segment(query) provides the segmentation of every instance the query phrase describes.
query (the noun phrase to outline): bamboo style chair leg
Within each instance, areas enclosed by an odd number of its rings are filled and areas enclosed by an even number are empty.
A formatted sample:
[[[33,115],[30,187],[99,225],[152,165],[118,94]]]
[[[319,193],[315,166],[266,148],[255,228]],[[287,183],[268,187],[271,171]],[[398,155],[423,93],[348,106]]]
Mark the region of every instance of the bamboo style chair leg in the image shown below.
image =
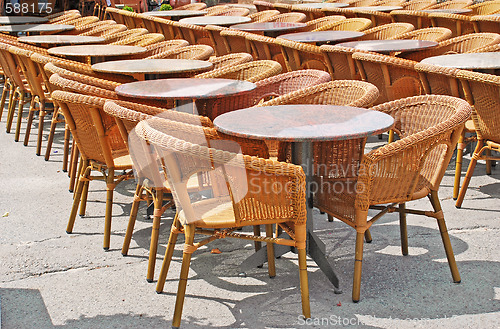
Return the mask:
[[[51,121],[51,124],[48,137],[46,150],[45,155],[45,161],[49,160],[53,142],[54,139],[56,126],[59,121],[57,120],[59,113],[59,108],[54,103],[54,109]],[[63,171],[65,171],[64,169],[63,167]],[[63,165],[64,167],[64,162]]]
[[[90,175],[91,168],[88,165],[88,161],[83,159],[82,164],[82,169],[83,171],[77,185],[76,190],[74,194],[73,204],[66,230],[68,234],[72,233],[77,212],[81,198],[84,182]]]
[[[355,264],[354,269],[353,284],[352,299],[355,303],[359,302],[360,298],[360,289],[361,281],[362,267],[363,251],[364,237],[364,233],[357,232],[356,236],[355,255]]]
[[[40,109],[39,114],[39,119],[38,134],[37,138],[36,155],[40,157],[41,152],[42,140],[44,125],[44,119],[47,113],[45,109],[45,103],[40,101],[39,106]]]
[[[400,226],[401,244],[402,255],[407,256],[408,254],[408,240],[407,229],[406,214],[405,209],[406,211],[406,207],[405,203],[400,203],[399,206],[400,211],[399,214]]]
[[[154,215],[151,236],[148,266],[147,276],[146,280],[151,283],[153,281],[156,261],[156,257],[158,245],[159,231],[162,213],[161,209],[163,204],[163,192],[161,189],[153,191],[154,201]]]
[[[259,225],[255,225],[254,227],[253,225],[253,234],[256,236],[260,236],[261,232],[260,230],[260,226]],[[254,245],[255,249],[256,252],[260,250],[262,247],[262,245],[260,241],[254,241]]]
[[[463,151],[465,147],[464,143],[465,137],[465,131],[462,131],[457,144],[456,162],[455,175],[453,193],[453,200],[457,200],[459,192],[460,186],[461,175],[462,167],[463,155]]]
[[[80,204],[80,208],[79,215],[80,217],[84,217],[86,212],[86,208],[88,196],[89,184],[89,180],[85,180],[83,183],[83,187],[81,199]]]
[[[136,190],[134,196],[134,200],[131,207],[131,210],[128,224],[121,252],[123,256],[127,256],[129,248],[134,228],[141,198],[143,192],[143,188],[141,184],[137,184]]]
[[[34,96],[31,102],[28,114],[27,125],[25,133],[25,136],[23,145],[26,146],[28,145],[29,139],[31,133],[31,129],[33,121],[34,114],[36,110],[35,111],[36,101]]]
[[[24,109],[25,99],[25,95],[24,93],[20,93],[19,97],[18,106],[18,115],[16,129],[14,141],[17,142],[19,141],[20,132],[21,128],[22,118],[23,117],[22,114]]]
[[[192,254],[188,248],[193,246],[195,229],[193,224],[184,226],[185,234],[185,249],[183,253],[183,258],[181,271],[176,300],[175,307],[172,324],[172,328],[179,328],[181,320],[182,312],[184,301],[191,258]]]
[[[74,160],[76,149],[75,150],[76,141],[73,139],[71,152],[69,162],[69,168],[68,177],[71,177],[71,172],[73,167],[72,166],[74,162]]]
[[[457,266],[454,255],[452,247],[445,222],[437,191],[431,191],[429,198],[434,209],[434,212],[438,215],[437,220],[446,255],[452,276],[454,283],[461,283],[461,278]]]
[[[275,262],[274,243],[266,243],[267,252],[268,264],[268,269],[269,277],[273,279],[276,275]],[[265,227],[266,233],[266,237],[272,238],[273,236],[273,229],[272,224],[266,224]]]
[[[306,254],[305,241],[297,241],[298,260],[299,266],[299,274],[301,297],[302,307],[302,311],[305,318],[311,318],[310,305],[309,294],[308,277],[306,260]],[[301,225],[296,225],[295,230],[296,236],[305,236],[306,226],[305,224]]]
[[[13,92],[9,95],[9,102],[7,115],[6,130],[7,133],[10,133],[13,121],[15,106],[18,90],[18,88],[15,88]]]
[[[0,122],[2,117],[2,116],[5,105],[7,98],[7,94],[9,94],[9,101],[12,96],[14,91],[14,86],[11,84],[9,79],[7,78],[4,83],[2,94],[0,101]],[[10,104],[10,100],[9,103],[7,104]]]
[[[63,172],[67,172],[68,170],[68,163],[69,153],[70,136],[71,134],[68,126],[66,124],[65,126],[64,140],[63,151],[63,166],[62,170]]]
[[[492,165],[493,160],[486,160],[486,173],[487,175],[491,175],[491,171]],[[491,150],[489,149],[485,150],[486,156],[491,157]]]
[[[168,243],[166,250],[159,277],[157,282],[156,291],[158,293],[162,293],[166,279],[172,257],[179,232],[180,224],[178,220],[177,213],[172,224],[169,238]]]
[[[79,155],[79,151],[77,146],[73,143],[73,148],[74,152],[73,159],[71,162],[71,169],[69,173],[70,180],[69,189],[70,192],[73,192],[75,184],[77,183],[78,175],[78,173],[80,173],[82,167],[81,166],[82,163]],[[80,163],[79,161],[78,159],[80,159]]]
[[[106,204],[105,221],[104,236],[103,249],[108,252],[110,244],[111,228],[112,213],[113,197],[114,188],[116,187],[114,169],[108,169],[108,175],[106,178]]]
[[[478,140],[476,147],[474,151],[462,185],[460,189],[460,192],[457,199],[455,204],[456,208],[461,208],[467,189],[469,184],[477,162],[477,157],[481,155],[481,151],[483,146],[483,142],[482,140]]]

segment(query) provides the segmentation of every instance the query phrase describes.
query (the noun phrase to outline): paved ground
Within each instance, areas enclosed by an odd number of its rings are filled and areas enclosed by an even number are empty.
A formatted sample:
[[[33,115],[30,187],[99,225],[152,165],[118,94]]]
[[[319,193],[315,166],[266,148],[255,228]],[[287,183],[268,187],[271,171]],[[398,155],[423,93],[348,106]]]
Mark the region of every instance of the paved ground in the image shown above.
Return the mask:
[[[300,316],[300,299],[296,255],[289,253],[277,261],[277,277],[271,280],[267,275],[267,267],[252,269],[245,278],[238,276],[240,262],[253,251],[251,245],[240,241],[219,240],[211,244],[209,248],[219,248],[223,254],[211,254],[208,248],[200,250],[193,257],[182,323],[182,328],[317,328],[340,327],[381,328],[500,328],[500,185],[500,169],[496,168],[491,176],[485,175],[484,164],[479,164],[462,209],[455,209],[451,194],[454,169],[451,165],[439,191],[462,280],[461,285],[452,282],[436,223],[433,219],[408,216],[410,255],[406,257],[400,255],[398,222],[396,214],[388,214],[372,228],[373,243],[365,246],[361,298],[356,305],[351,300],[355,231],[340,222],[328,223],[324,215],[315,213],[315,229],[326,244],[328,257],[341,281],[342,294],[336,295],[325,277],[313,263],[308,263],[312,318],[307,324]],[[141,211],[128,257],[122,257],[120,250],[128,218],[134,187],[133,181],[120,185],[115,196],[111,250],[105,253],[101,248],[104,210],[104,184],[92,181],[86,217],[78,218],[72,236],[64,232],[72,201],[66,173],[61,172],[61,133],[59,129],[53,154],[48,162],[34,155],[34,135],[28,147],[13,141],[13,134],[5,134],[5,115],[0,127],[0,217],[0,251],[1,329],[46,328],[170,328],[182,252],[182,243],[178,246],[163,294],[155,294],[155,284],[145,281],[151,221],[144,219],[145,210]],[[161,245],[158,251],[157,273],[164,252],[172,215],[168,213],[161,228]],[[411,205],[429,208],[427,199]]]

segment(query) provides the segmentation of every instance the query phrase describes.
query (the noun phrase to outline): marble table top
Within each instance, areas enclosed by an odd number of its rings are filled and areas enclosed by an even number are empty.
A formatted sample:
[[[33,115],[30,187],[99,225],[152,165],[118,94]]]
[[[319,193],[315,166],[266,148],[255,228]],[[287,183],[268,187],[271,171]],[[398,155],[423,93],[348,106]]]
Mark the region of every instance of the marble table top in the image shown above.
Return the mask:
[[[300,23],[278,22],[256,22],[254,23],[242,24],[232,25],[231,28],[244,31],[265,31],[263,32],[270,31],[282,31],[298,29],[307,25],[304,23]]]
[[[177,73],[198,71],[203,70],[207,70],[213,67],[213,64],[207,61],[182,59],[138,59],[134,60],[123,60],[103,62],[92,65],[93,71],[108,73],[131,74],[158,74]]]
[[[316,3],[312,2],[310,3],[303,3],[294,5],[294,7],[299,7],[314,8],[318,9],[329,8],[340,8],[349,6],[349,4],[345,3],[326,3],[322,2]]]
[[[47,44],[51,45],[74,44],[89,44],[102,43],[106,41],[106,39],[101,37],[92,36],[70,35],[38,35],[34,36],[27,36],[17,38],[21,42],[32,44]]]
[[[120,56],[138,54],[146,52],[146,48],[142,47],[123,45],[76,45],[74,46],[69,46],[55,47],[48,50],[49,54],[63,56],[77,56],[81,57],[88,56],[102,57],[115,56]]]
[[[18,25],[8,25],[0,26],[0,32],[6,32],[10,33],[17,32],[49,32],[64,31],[73,30],[75,27],[72,25],[50,24],[20,24]]]
[[[356,107],[328,105],[309,105],[284,105],[265,107],[254,107],[225,113],[214,119],[214,126],[220,131],[230,135],[248,138],[259,139],[279,140],[292,142],[345,140],[365,137],[381,133],[391,128],[394,122],[392,117],[384,113]]]
[[[40,23],[44,23],[48,22],[48,19],[44,17],[28,16],[0,16],[0,25],[8,25],[23,24]]]
[[[161,17],[187,17],[198,16],[202,16],[206,14],[206,11],[198,10],[169,10],[165,11],[151,11],[145,12],[142,14],[147,15]]]
[[[135,98],[160,100],[175,99],[181,100],[200,99],[209,99],[240,94],[248,92],[256,88],[255,84],[247,81],[226,79],[208,79],[186,78],[175,78],[171,79],[164,79],[141,81],[123,84],[115,88],[117,95]]]
[[[434,9],[422,10],[423,12],[432,13],[440,13],[459,14],[463,14],[472,12],[472,9],[464,8],[460,9]]]
[[[200,17],[191,17],[182,19],[178,22],[182,23],[205,26],[206,25],[213,25],[226,26],[230,25],[244,23],[252,21],[249,17],[235,16],[202,16]]]
[[[462,69],[496,69],[500,68],[500,52],[487,52],[485,53],[478,53],[456,54],[443,55],[430,57],[424,59],[420,62],[427,64],[439,65],[439,66],[455,68]]]
[[[374,11],[385,12],[389,12],[393,10],[399,10],[404,8],[400,6],[367,6],[365,7],[353,7],[345,8],[355,11]]]
[[[289,40],[300,42],[309,43],[320,43],[342,41],[351,40],[362,36],[365,34],[363,32],[351,31],[318,31],[312,32],[304,32],[292,33],[281,35],[277,38],[283,38]]]
[[[420,50],[437,46],[439,44],[433,41],[415,40],[364,40],[360,41],[343,42],[337,45],[356,49],[361,50],[371,51],[385,53],[396,52],[400,52]]]

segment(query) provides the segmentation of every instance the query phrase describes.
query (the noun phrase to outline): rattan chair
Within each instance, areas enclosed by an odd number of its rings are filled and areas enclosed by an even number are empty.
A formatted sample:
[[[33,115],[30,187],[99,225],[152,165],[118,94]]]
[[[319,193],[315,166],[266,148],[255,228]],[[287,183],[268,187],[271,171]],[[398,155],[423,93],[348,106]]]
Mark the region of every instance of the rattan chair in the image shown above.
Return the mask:
[[[251,33],[245,35],[245,40],[249,43],[252,55],[253,55],[254,59],[263,60],[267,59],[272,60],[279,62],[284,70],[286,70],[286,65],[280,45],[276,42],[276,38],[269,37]]]
[[[284,3],[280,3],[276,2],[274,3],[273,4],[273,8],[283,14],[286,13],[290,13],[292,10],[292,5],[290,4]]]
[[[353,1],[348,1],[350,7],[361,7],[374,6],[377,1],[378,0],[351,0]]]
[[[253,22],[263,22],[267,19],[280,13],[278,10],[267,10],[263,11],[259,11],[253,14],[248,15],[247,17],[249,17],[252,21]]]
[[[212,42],[209,35],[207,31],[204,27],[195,25],[176,22],[172,22],[173,28],[178,30],[181,38],[188,41],[192,45],[200,45],[200,44],[212,46]]]
[[[202,10],[206,8],[208,6],[204,3],[200,2],[201,3],[194,3],[188,4],[174,8],[177,10]]]
[[[446,40],[450,38],[452,34],[451,30],[446,28],[436,27],[429,28],[419,29],[399,35],[389,39],[404,39],[423,40],[439,42]]]
[[[105,17],[113,20],[119,24],[123,24],[125,23],[122,15],[120,15],[120,10],[116,8],[112,7],[106,7],[105,12]]]
[[[246,8],[236,7],[229,7],[229,8],[210,14],[205,15],[208,16],[247,16],[250,12],[250,10]]]
[[[213,48],[207,45],[190,45],[166,51],[145,58],[155,59],[154,58],[188,59],[197,60],[208,60],[214,53]]]
[[[220,37],[222,40],[225,47],[229,53],[235,53],[242,52],[251,53],[251,47],[249,41],[247,41],[246,36],[254,33],[242,31],[234,29],[225,29],[220,32]]]
[[[346,160],[344,155],[330,158],[324,163],[320,157],[316,158],[321,165],[332,166],[349,164],[357,168],[356,172],[342,173],[338,172],[335,176],[317,176],[318,184],[339,184],[343,186],[342,193],[331,193],[325,188],[317,192],[314,197],[314,203],[316,207],[356,229],[356,240],[352,298],[354,302],[360,301],[360,291],[363,254],[364,234],[372,225],[376,221],[389,211],[398,211],[400,215],[402,254],[408,255],[408,246],[406,228],[406,213],[429,216],[437,220],[453,279],[457,283],[461,281],[456,264],[438,196],[438,189],[452,155],[464,123],[471,113],[471,107],[464,101],[453,97],[432,95],[425,95],[388,102],[372,108],[390,115],[395,119],[394,129],[402,139],[364,154],[362,149],[353,153],[352,159]],[[406,209],[405,202],[419,199],[429,197],[433,211]],[[383,210],[369,219],[368,214],[369,209]]]
[[[321,9],[308,7],[293,5],[292,6],[292,11],[294,12],[298,12],[302,13],[306,16],[306,20],[309,21],[325,17],[325,14]]]
[[[320,46],[320,50],[323,56],[329,72],[333,80],[361,80],[361,76],[355,63],[352,58],[352,54],[360,51],[355,49],[341,46],[325,45]]]
[[[432,26],[431,21],[429,17],[429,13],[419,10],[413,10],[406,9],[402,10],[394,10],[390,12],[390,14],[395,22],[399,22],[408,23],[412,24],[416,29],[428,28]]]
[[[105,26],[116,25],[116,22],[112,20],[106,20],[104,21],[93,21],[87,24],[84,24],[77,27],[77,26],[72,30],[62,33],[60,34],[79,35],[92,29],[101,26]]]
[[[335,16],[328,16],[319,18],[314,20],[310,20],[306,22],[306,26],[305,27],[298,30],[299,31],[322,31],[324,28],[329,26],[335,23],[346,19],[345,16],[337,15]]]
[[[404,10],[413,10],[413,11],[426,9],[426,8],[434,5],[438,2],[434,0],[411,0],[401,4],[400,6],[402,6]]]
[[[113,34],[125,31],[127,28],[125,25],[121,24],[115,24],[111,25],[99,25],[92,28],[78,35],[87,36],[101,36]]]
[[[328,67],[320,50],[319,46],[298,42],[285,39],[277,38],[276,43],[280,45],[286,65],[288,71],[293,71],[303,69],[316,69],[328,71]]]
[[[177,39],[173,40],[168,40],[159,42],[149,45],[145,47],[147,50],[145,54],[142,56],[147,57],[154,56],[154,55],[168,51],[184,47],[190,45],[188,44],[190,43],[185,40],[180,39]]]
[[[446,27],[452,31],[452,37],[460,36],[474,32],[472,21],[470,16],[464,15],[444,13],[432,13],[428,15],[433,27]]]
[[[372,22],[372,26],[376,26],[386,24],[394,23],[392,16],[388,13],[373,10],[369,10],[363,9],[365,10],[356,10],[355,13],[355,17],[362,18],[370,19]]]
[[[262,20],[262,22],[283,22],[296,23],[305,22],[307,18],[305,14],[297,12],[291,12],[287,13],[284,13],[269,17],[269,18]]]
[[[228,29],[228,28],[220,26],[214,25],[206,25],[204,28],[210,39],[215,52],[216,57],[217,56],[221,56],[226,55],[230,53],[228,50],[224,41],[224,38],[220,36],[221,31]]]
[[[473,2],[469,0],[449,0],[447,1],[441,2],[431,6],[424,8],[427,9],[463,9],[473,4]]]
[[[477,136],[477,144],[473,154],[464,180],[461,187],[456,204],[457,209],[461,207],[476,165],[478,160],[486,160],[486,173],[491,175],[491,161],[499,161],[500,157],[491,154],[492,151],[496,152],[500,152],[500,118],[498,113],[498,109],[500,104],[500,78],[495,75],[462,70],[456,74],[461,82],[463,87],[465,96],[467,100],[473,107],[472,117]]]
[[[232,67],[233,66],[249,62],[251,62],[253,59],[252,55],[247,53],[234,53],[221,56],[214,56],[210,57],[208,61],[212,63],[214,70]]]
[[[300,166],[247,156],[226,151],[231,146],[226,142],[219,142],[206,135],[202,128],[190,126],[165,120],[148,120],[140,123],[135,130],[146,142],[153,145],[162,164],[176,201],[177,213],[173,224],[156,291],[162,292],[178,234],[183,232],[185,239],[182,266],[172,326],[179,327],[180,323],[191,257],[192,253],[199,247],[215,239],[227,237],[241,238],[268,243],[268,270],[271,277],[275,277],[273,243],[291,245],[297,248],[299,256],[299,266],[302,308],[303,317],[309,318],[310,314],[305,245],[306,241],[305,176]],[[186,180],[183,175],[210,172],[213,186],[221,186],[212,198],[193,203],[187,196]],[[260,185],[265,181],[284,185],[293,184],[294,188],[279,194],[257,191],[250,188],[244,192],[240,189],[248,183],[246,177],[251,178],[253,182]],[[266,237],[254,236],[237,232],[236,228],[251,225],[266,225]],[[280,226],[291,235],[292,240],[286,240],[275,237],[272,227],[273,223]],[[194,242],[194,233],[205,233],[211,235],[200,242]],[[216,213],[212,216],[202,215],[203,209],[209,209]],[[217,202],[225,209],[221,211],[215,208]],[[179,160],[179,166],[174,162]]]
[[[483,32],[500,33],[500,16],[486,15],[478,15],[476,16],[472,16],[471,19],[472,25],[473,23],[474,31],[477,33]]]
[[[58,23],[60,21],[67,19],[68,17],[80,15],[80,12],[77,10],[67,10],[69,11],[64,11],[45,16],[50,24]]]
[[[492,0],[494,1],[486,1],[479,3],[474,4],[467,7],[468,9],[472,9],[472,11],[471,15],[490,15],[500,13],[500,1],[496,0]]]
[[[51,24],[70,24],[75,20],[81,17],[80,13],[71,13],[67,15],[66,15],[60,19],[59,18],[56,22],[52,22],[50,19],[49,22]]]
[[[260,60],[234,66],[230,68],[214,70],[196,75],[195,78],[221,78],[243,80],[254,82],[261,80],[280,73],[281,71],[281,65],[277,62],[270,60]]]
[[[165,37],[166,40],[170,40],[179,38],[179,40],[183,38],[181,33],[177,26],[176,27],[175,22],[170,20],[159,17],[152,17],[150,20],[152,21],[155,27],[154,30],[159,33],[162,33]]]
[[[406,3],[406,0],[379,0],[374,3],[374,6],[401,6]]]
[[[164,41],[165,39],[164,35],[160,33],[146,33],[148,34],[130,36],[130,37],[122,39],[109,44],[120,45],[128,45],[145,47],[146,46],[153,45],[160,42]]]
[[[347,18],[347,19],[336,22],[328,26],[326,26],[321,30],[349,31],[363,31],[371,27],[372,25],[372,21],[368,19],[364,18]]]
[[[325,15],[326,16],[339,16],[337,15],[343,16],[349,19],[350,18],[356,18],[355,12],[351,9],[343,8],[330,7],[326,7],[321,9],[321,10]]]
[[[392,23],[390,24],[386,24],[374,27],[363,31],[364,35],[356,40],[380,40],[395,39],[402,34],[407,33],[414,30],[414,26],[408,23]]]
[[[255,6],[258,12],[264,11],[267,10],[274,10],[273,3],[264,1],[260,1],[256,0],[257,1],[253,1],[253,3]]]
[[[52,93],[52,97],[58,102],[73,136],[77,143],[82,159],[82,168],[74,195],[72,208],[66,231],[68,233],[72,233],[77,212],[80,205],[80,215],[85,215],[86,199],[90,180],[99,179],[91,175],[92,170],[103,174],[102,178],[106,183],[106,206],[103,249],[108,250],[110,246],[113,192],[117,184],[133,177],[131,172],[132,166],[131,160],[123,140],[111,118],[101,110],[106,99],[96,97],[76,94],[57,90]]]
[[[138,28],[136,29],[129,29],[121,32],[109,34],[102,35],[102,37],[106,39],[106,43],[112,44],[131,37],[136,36],[143,35],[149,33],[147,29],[143,28]]]
[[[221,12],[225,10],[231,8],[227,5],[221,4],[223,5],[218,5],[210,7],[209,7],[205,9],[206,15],[211,15],[214,13]]]

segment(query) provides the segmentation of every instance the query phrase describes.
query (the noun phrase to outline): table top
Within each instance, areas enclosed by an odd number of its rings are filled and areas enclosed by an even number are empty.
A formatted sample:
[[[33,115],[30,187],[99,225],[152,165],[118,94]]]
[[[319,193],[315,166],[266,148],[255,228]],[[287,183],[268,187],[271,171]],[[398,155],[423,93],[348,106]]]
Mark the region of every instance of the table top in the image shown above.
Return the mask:
[[[101,37],[92,36],[70,35],[38,35],[34,36],[27,36],[17,38],[21,42],[32,44],[55,44],[59,45],[64,44],[86,44],[101,43],[106,41],[106,39]]]
[[[488,52],[486,53],[478,53],[456,54],[444,55],[429,57],[421,61],[422,63],[429,64],[437,65],[445,67],[449,67],[461,69],[496,69],[500,68],[500,52]]]
[[[422,10],[423,12],[432,13],[440,13],[459,14],[463,14],[472,12],[472,9],[464,8],[460,9],[434,9]]]
[[[393,10],[399,10],[404,8],[400,6],[367,6],[365,7],[353,7],[345,8],[355,11],[372,11],[385,12],[389,12]]]
[[[17,25],[10,25],[0,26],[0,32],[46,32],[63,31],[72,30],[76,27],[72,25],[50,24],[21,24]]]
[[[328,3],[320,2],[318,3],[312,2],[308,3],[303,3],[295,5],[293,6],[299,7],[314,8],[318,9],[329,8],[340,8],[349,6],[349,4],[345,3]]]
[[[391,52],[399,52],[420,50],[437,46],[439,44],[433,41],[415,40],[403,40],[368,40],[345,42],[337,45],[356,49],[370,51],[386,53]]]
[[[44,23],[48,22],[48,19],[44,17],[28,16],[0,16],[0,25],[12,25],[19,24],[40,23]]]
[[[391,128],[394,122],[392,117],[384,113],[366,109],[346,106],[324,105],[309,105],[285,105],[248,108],[225,113],[214,119],[214,125],[219,131],[231,135],[247,138],[260,139],[279,140],[292,142],[345,140],[349,139],[366,137],[372,135],[381,133]]]
[[[271,31],[269,32],[276,31],[282,31],[298,29],[307,25],[304,23],[277,22],[256,22],[254,23],[242,24],[232,25],[231,28],[244,31],[265,31],[263,32]]]
[[[74,46],[69,46],[55,47],[48,50],[49,54],[63,56],[93,56],[97,57],[118,56],[130,55],[142,53],[146,52],[146,48],[142,47],[123,45],[76,45]]]
[[[202,16],[206,14],[206,11],[196,10],[169,10],[165,11],[153,11],[145,12],[142,14],[147,15],[161,17],[183,17],[198,16]]]
[[[202,16],[200,17],[191,17],[182,19],[178,22],[183,23],[197,25],[217,25],[224,26],[243,23],[249,22],[252,20],[248,17],[236,16]]]
[[[292,33],[281,35],[277,38],[283,38],[289,40],[300,42],[311,43],[319,43],[339,41],[344,41],[354,39],[363,36],[364,34],[363,32],[351,31],[317,31],[313,32],[311,31],[309,32],[304,32]]]
[[[227,79],[208,79],[186,78],[176,78],[172,79],[164,79],[141,81],[123,84],[115,88],[118,95],[136,98],[161,100],[172,99],[186,100],[189,99],[207,99],[240,94],[248,92],[256,88],[255,84],[247,81]]]
[[[103,62],[92,65],[92,69],[97,72],[127,74],[162,74],[173,73],[190,72],[202,70],[207,70],[213,67],[213,64],[207,61],[182,59],[138,59],[134,60],[123,60]]]

